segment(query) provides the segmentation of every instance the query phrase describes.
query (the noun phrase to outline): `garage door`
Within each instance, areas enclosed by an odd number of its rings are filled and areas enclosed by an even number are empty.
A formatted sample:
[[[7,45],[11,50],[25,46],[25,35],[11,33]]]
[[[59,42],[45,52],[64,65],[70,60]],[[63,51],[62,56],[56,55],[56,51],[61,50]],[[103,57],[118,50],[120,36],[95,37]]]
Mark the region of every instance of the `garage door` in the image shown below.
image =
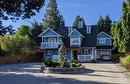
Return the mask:
[[[104,60],[111,60],[111,51],[109,50],[104,50],[102,51],[101,52],[101,59]]]

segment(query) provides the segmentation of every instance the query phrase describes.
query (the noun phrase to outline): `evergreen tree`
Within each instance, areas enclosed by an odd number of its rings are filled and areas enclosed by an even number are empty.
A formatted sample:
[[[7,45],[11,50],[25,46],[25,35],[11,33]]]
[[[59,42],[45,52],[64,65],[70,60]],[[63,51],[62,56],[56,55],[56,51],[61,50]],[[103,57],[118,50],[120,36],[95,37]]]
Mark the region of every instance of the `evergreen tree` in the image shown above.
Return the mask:
[[[44,28],[43,28],[42,24],[37,22],[34,20],[34,23],[31,23],[32,25],[31,29],[30,27],[31,33],[31,41],[33,46],[37,48],[40,44],[41,42],[41,38],[37,36],[41,34]]]
[[[66,62],[66,51],[63,43],[61,43],[61,45],[58,51],[59,58],[59,62],[61,67],[65,67],[64,66]]]
[[[83,21],[83,26],[87,26],[85,24],[84,18],[83,20],[83,17],[81,17],[78,15],[77,15],[73,23],[73,27],[76,28],[78,28],[78,23],[79,21]]]
[[[124,44],[122,40],[122,33],[121,24],[122,26],[121,22],[116,22],[116,23],[112,25],[111,31],[111,35],[113,39],[113,48],[116,50],[118,50],[118,52],[123,53],[125,51],[125,47],[123,46]]]
[[[26,36],[26,35],[30,37],[31,36],[30,27],[25,25],[21,25],[21,26],[16,33],[17,35]]]
[[[62,15],[61,14],[59,20],[60,18],[60,24],[59,28],[61,28],[65,27],[65,23],[64,19]]]
[[[104,20],[102,16],[100,16],[97,24],[98,24],[98,32],[104,31]]]
[[[130,7],[129,2],[125,3],[127,2],[123,2],[122,7],[122,18],[120,23],[116,23],[115,27],[113,26],[112,25],[112,29],[111,33],[113,37],[114,42],[113,43],[114,49],[116,47],[120,53],[126,53],[128,49],[129,51],[130,47],[130,15],[129,10],[130,12],[129,7]]]
[[[128,0],[127,3],[127,9],[126,7],[127,11],[126,9],[127,15],[126,13],[127,18],[126,20],[127,22],[127,26],[128,24],[127,29],[127,35],[128,35],[126,39],[127,40],[128,38],[127,46],[127,50],[130,50],[130,0]]]
[[[110,34],[111,26],[112,21],[111,20],[108,14],[105,18],[105,20],[104,24],[105,22],[104,29],[105,27],[104,32],[105,32],[109,34]]]
[[[129,36],[128,23],[128,13],[127,4],[124,2],[123,1],[122,8],[122,24],[121,31],[122,31],[121,35],[122,47],[126,48],[124,50],[123,48],[123,53],[125,53],[127,49],[128,39],[129,41]]]
[[[61,16],[58,9],[57,10],[57,5],[56,0],[49,0],[49,1],[46,12],[44,16],[43,23],[43,27],[46,28],[51,28],[55,30],[56,30],[61,27],[64,26],[64,22],[62,14]]]

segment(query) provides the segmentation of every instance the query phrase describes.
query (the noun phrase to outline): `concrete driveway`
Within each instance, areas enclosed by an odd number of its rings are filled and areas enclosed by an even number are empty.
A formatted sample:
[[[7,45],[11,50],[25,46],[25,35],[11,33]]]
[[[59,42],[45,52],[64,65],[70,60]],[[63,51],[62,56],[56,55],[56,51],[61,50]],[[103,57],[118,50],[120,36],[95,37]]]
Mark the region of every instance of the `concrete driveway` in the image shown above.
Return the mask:
[[[117,66],[117,65],[114,64],[110,62],[102,62],[98,63],[84,63],[85,66],[87,70],[85,73],[75,74],[47,74],[41,73],[40,69],[40,65],[42,65],[42,63],[32,63],[16,64],[0,65],[0,84],[130,84],[130,83],[127,78],[122,74],[125,72],[121,72]]]

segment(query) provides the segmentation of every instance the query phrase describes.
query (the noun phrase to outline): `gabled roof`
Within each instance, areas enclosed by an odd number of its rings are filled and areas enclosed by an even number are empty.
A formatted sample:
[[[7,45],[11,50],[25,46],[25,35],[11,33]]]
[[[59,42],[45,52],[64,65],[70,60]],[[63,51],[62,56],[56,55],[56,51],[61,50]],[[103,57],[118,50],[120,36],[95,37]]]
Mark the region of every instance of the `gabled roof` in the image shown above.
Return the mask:
[[[96,44],[97,40],[96,42],[97,38],[97,26],[95,25],[91,25],[92,30],[91,28],[91,34],[87,34],[87,29],[86,28],[82,28],[76,29],[79,33],[83,35],[84,37],[82,40],[81,47],[96,47]],[[70,39],[66,37],[66,38],[63,39],[63,41],[66,47],[68,48],[72,47],[70,45]]]
[[[38,37],[42,37],[42,35],[48,31],[52,31],[54,33],[59,36],[62,36],[53,30],[49,28],[47,29],[41,33]]]
[[[98,29],[96,25],[91,25],[91,34],[88,34],[87,32],[87,28],[86,28],[77,29],[81,34],[85,36],[85,38],[83,38],[81,45],[81,47],[96,47],[97,33],[97,29]]]
[[[70,36],[75,30],[80,36],[84,37],[80,32],[75,29],[72,30],[74,31],[71,31],[69,35],[67,36]]]
[[[103,32],[101,32],[96,36],[98,36],[103,33],[104,34],[111,38],[113,38],[111,36],[106,33],[102,31]]]

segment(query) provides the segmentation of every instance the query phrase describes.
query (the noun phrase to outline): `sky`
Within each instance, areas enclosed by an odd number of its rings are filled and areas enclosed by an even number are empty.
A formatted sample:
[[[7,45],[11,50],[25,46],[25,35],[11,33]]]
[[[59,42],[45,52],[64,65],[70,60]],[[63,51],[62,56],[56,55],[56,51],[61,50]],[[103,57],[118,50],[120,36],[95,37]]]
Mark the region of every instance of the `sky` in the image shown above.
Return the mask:
[[[79,15],[84,18],[86,25],[97,24],[97,23],[99,16],[101,16],[106,17],[104,16],[109,15],[112,20],[112,21],[116,21],[120,20],[121,16],[121,11],[122,1],[124,0],[57,0],[58,8],[58,9],[63,16],[64,17],[66,26],[72,26],[74,20],[77,15]],[[6,21],[3,21],[3,25],[13,25],[14,29],[18,29],[20,26],[21,25],[29,25],[30,27],[31,23],[29,22],[34,22],[34,18],[37,22],[42,22],[42,20],[44,17],[44,15],[48,1],[49,0],[46,0],[45,6],[42,7],[44,8],[41,8],[40,12],[36,14],[37,15],[32,17],[32,18],[24,20],[19,20],[15,23],[10,20]]]

